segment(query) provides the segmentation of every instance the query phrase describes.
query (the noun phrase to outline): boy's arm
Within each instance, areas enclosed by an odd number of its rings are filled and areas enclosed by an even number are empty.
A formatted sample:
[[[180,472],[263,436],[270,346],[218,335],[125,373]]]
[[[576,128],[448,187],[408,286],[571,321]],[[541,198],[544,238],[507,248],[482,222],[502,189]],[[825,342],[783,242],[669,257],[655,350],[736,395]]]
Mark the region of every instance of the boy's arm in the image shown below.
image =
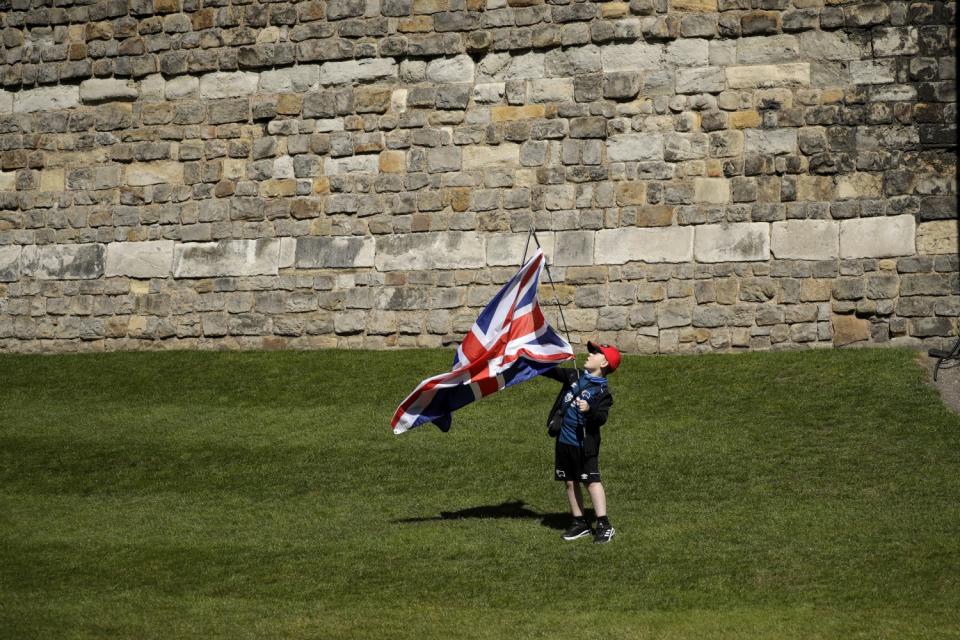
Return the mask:
[[[577,375],[575,370],[567,367],[555,367],[544,372],[542,375],[563,383],[570,383],[576,379]]]
[[[607,421],[609,410],[613,402],[612,394],[606,393],[599,398],[595,405],[591,405],[587,417],[588,421],[592,427],[597,428],[601,427]]]

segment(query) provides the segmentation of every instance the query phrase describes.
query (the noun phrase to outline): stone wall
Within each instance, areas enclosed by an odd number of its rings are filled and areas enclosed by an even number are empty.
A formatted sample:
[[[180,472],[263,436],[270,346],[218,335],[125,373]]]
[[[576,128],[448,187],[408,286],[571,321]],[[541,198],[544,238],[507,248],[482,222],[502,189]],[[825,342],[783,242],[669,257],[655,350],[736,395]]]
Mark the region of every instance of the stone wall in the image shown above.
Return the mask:
[[[301,2],[242,0],[0,0],[0,351],[56,351],[170,348],[270,348],[440,346],[457,340],[521,258],[527,230],[534,226],[551,259],[558,294],[575,340],[598,335],[632,352],[655,353],[943,342],[957,332],[958,296],[954,2],[852,2],[844,0],[645,0],[594,2],[563,0],[324,0]]]

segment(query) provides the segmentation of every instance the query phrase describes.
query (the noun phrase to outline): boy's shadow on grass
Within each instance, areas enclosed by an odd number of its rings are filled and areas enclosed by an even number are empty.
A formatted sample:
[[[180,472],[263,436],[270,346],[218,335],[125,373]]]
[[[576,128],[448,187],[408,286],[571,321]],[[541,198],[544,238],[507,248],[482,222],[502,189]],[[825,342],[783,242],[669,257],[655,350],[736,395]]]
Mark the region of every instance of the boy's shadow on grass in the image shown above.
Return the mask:
[[[558,530],[563,530],[568,526],[571,517],[568,512],[550,513],[540,513],[528,508],[522,500],[510,500],[497,505],[488,505],[468,508],[455,511],[442,511],[438,516],[393,520],[394,523],[405,524],[435,521],[471,519],[539,519],[542,526]]]

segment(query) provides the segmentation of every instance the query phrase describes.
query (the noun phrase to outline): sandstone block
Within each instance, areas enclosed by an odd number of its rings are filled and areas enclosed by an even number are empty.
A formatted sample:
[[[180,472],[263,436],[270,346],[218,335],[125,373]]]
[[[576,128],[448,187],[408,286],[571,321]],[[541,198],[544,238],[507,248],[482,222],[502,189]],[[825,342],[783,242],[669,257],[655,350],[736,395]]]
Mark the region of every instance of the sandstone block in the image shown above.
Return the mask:
[[[694,227],[681,227],[637,228],[633,227],[599,230],[596,235],[594,259],[595,264],[623,264],[628,262],[639,261],[650,263],[679,263],[691,261],[693,257]]]
[[[257,240],[220,240],[215,242],[187,243],[180,243],[175,246],[174,255],[174,277],[181,278],[235,276],[277,275],[279,267],[280,239],[259,239]]]
[[[125,170],[126,185],[134,186],[142,186],[160,184],[183,184],[183,165],[177,162],[156,162],[152,163],[130,163]]]
[[[797,177],[796,199],[802,201],[815,201],[828,202],[834,199],[835,191],[835,187],[833,179],[827,176],[819,176],[801,175]]]
[[[398,66],[392,58],[383,58],[377,59],[367,58],[356,60],[327,62],[320,66],[319,84],[326,85],[351,84],[355,82],[362,82],[398,78]]]
[[[841,199],[882,198],[883,186],[883,180],[881,174],[876,174],[861,172],[859,173],[849,174],[838,176],[836,184],[836,198]]]
[[[375,241],[373,237],[322,237],[304,236],[297,239],[294,263],[297,268],[337,268],[374,267]]]
[[[730,124],[731,128],[738,129],[755,128],[760,126],[762,122],[760,115],[757,111],[749,110],[747,111],[738,111],[730,114]]]
[[[916,250],[915,236],[916,232],[916,224],[913,215],[900,215],[846,220],[840,221],[840,258],[881,258],[913,255]]]
[[[14,282],[19,279],[20,271],[21,245],[13,245],[11,246],[0,246],[0,282]]]
[[[740,262],[766,260],[770,259],[770,225],[766,223],[734,223],[727,225],[701,225],[696,227],[694,247],[694,254],[697,262]]]
[[[694,202],[703,203],[724,204],[730,202],[730,182],[724,178],[696,178],[694,181]]]
[[[20,258],[21,275],[41,279],[95,279],[103,275],[105,249],[103,244],[84,244],[28,245],[23,248]]]
[[[80,104],[80,85],[59,85],[55,86],[31,89],[14,93],[13,113],[27,113],[39,111],[46,111],[72,108]]]
[[[672,0],[671,4],[671,8],[676,11],[705,12],[718,12],[718,4],[717,0]]]
[[[379,157],[379,171],[386,173],[401,173],[405,171],[405,153],[399,150],[395,151],[387,150],[382,152]]]
[[[870,321],[858,318],[854,315],[832,315],[831,322],[834,346],[841,346],[870,339]]]
[[[206,99],[215,99],[247,96],[256,93],[260,80],[260,74],[251,72],[236,71],[238,72],[218,72],[206,74],[200,77],[199,83],[200,95]]]
[[[663,135],[659,133],[631,133],[612,136],[606,140],[608,160],[612,162],[658,160],[664,160],[664,144]]]
[[[617,182],[615,190],[616,194],[616,201],[618,205],[623,206],[641,205],[645,203],[646,183],[642,182]]]
[[[85,103],[91,103],[118,100],[137,100],[139,93],[137,83],[124,80],[114,79],[94,78],[81,82],[79,93],[80,99]]]
[[[498,145],[490,146],[471,145],[464,147],[462,157],[462,170],[467,171],[490,167],[517,167],[520,163],[520,145],[513,143],[504,142]]]
[[[957,251],[958,243],[958,229],[956,220],[941,220],[918,224],[916,234],[917,252],[921,254],[952,254]]]
[[[426,74],[429,81],[439,83],[473,83],[475,75],[475,66],[471,57],[465,54],[450,58],[441,58],[430,61],[427,66]]]
[[[543,118],[545,114],[545,107],[542,105],[527,105],[525,106],[496,106],[491,108],[491,118],[493,122],[505,122],[537,118]]]
[[[778,259],[813,260],[833,260],[839,256],[839,223],[831,220],[790,220],[771,223],[771,252]]]
[[[174,240],[161,240],[159,241],[127,242],[113,242],[106,245],[106,260],[105,273],[106,277],[117,276],[125,276],[139,278],[164,277],[170,276],[174,252]]]
[[[378,271],[452,269],[475,269],[485,267],[486,261],[484,240],[474,232],[429,232],[426,233],[386,235],[376,237],[375,265]]]
[[[770,65],[733,66],[725,69],[728,87],[733,88],[757,88],[783,86],[793,84],[810,85],[810,63],[789,63],[789,64]]]

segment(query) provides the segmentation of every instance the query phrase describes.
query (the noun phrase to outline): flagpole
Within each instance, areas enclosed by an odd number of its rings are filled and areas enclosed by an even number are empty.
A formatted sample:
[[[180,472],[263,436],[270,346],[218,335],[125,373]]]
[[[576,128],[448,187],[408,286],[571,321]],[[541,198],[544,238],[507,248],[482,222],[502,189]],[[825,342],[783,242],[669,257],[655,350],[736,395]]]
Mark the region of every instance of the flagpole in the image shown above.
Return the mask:
[[[559,299],[549,266],[549,261],[544,253],[544,266],[554,295],[554,299],[557,305],[564,331],[572,349],[572,342],[563,312],[562,306]],[[539,249],[543,249],[536,234],[534,226],[530,228],[524,254],[524,263],[531,236]],[[579,370],[575,357],[573,362],[575,371],[579,374]]]

